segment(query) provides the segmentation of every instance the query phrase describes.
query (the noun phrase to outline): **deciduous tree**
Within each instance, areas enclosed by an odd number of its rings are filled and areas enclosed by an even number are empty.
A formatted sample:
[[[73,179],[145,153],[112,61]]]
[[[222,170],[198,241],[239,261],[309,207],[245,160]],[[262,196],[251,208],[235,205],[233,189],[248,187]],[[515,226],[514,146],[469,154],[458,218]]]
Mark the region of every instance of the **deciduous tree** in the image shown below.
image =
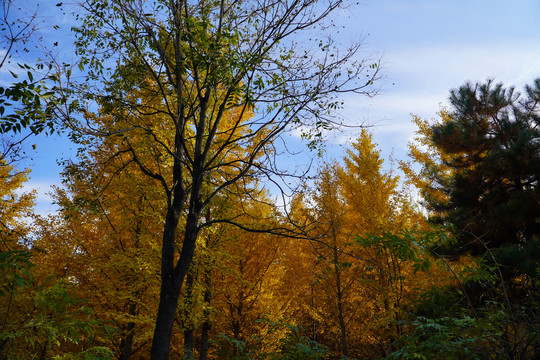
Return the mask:
[[[72,353],[74,349],[73,345],[79,342],[86,342],[93,332],[96,323],[88,318],[89,310],[75,293],[73,283],[55,276],[51,271],[54,267],[43,266],[43,252],[35,246],[34,228],[29,224],[34,217],[33,210],[35,194],[20,191],[30,171],[20,171],[0,160],[0,359],[23,359],[39,357],[46,358],[61,354],[66,355]],[[94,351],[105,359],[111,358],[110,353],[106,348],[94,348],[88,351]]]
[[[413,258],[421,264],[424,253],[413,241],[400,237],[403,229],[421,229],[426,221],[412,205],[406,192],[399,187],[399,178],[389,169],[384,169],[382,159],[371,136],[367,131],[363,131],[344,159],[344,166],[334,163],[328,165],[319,172],[314,187],[306,191],[304,202],[296,199],[293,213],[296,222],[306,224],[311,242],[294,249],[295,254],[288,254],[303,265],[290,264],[292,272],[288,277],[289,281],[304,274],[303,287],[297,285],[294,289],[303,288],[299,301],[309,315],[296,316],[310,332],[313,339],[321,342],[343,356],[368,356],[376,352],[384,352],[395,337],[399,335],[400,326],[392,327],[389,320],[400,322],[402,307],[411,301],[414,293],[418,287],[429,287],[430,281],[423,281],[426,275],[416,274]]]
[[[268,176],[271,169],[267,160],[274,153],[273,143],[286,129],[310,124],[315,135],[334,123],[327,110],[340,106],[339,94],[347,92],[365,93],[378,75],[378,64],[355,58],[360,46],[355,44],[348,48],[339,48],[325,33],[324,21],[339,10],[343,4],[341,0],[317,1],[156,1],[151,3],[138,0],[120,1],[87,0],[83,4],[82,26],[76,27],[79,63],[88,76],[87,87],[61,87],[73,82],[69,71],[57,86],[66,91],[64,121],[81,133],[109,136],[118,133],[124,140],[120,152],[130,156],[142,172],[157,182],[163,189],[165,218],[161,248],[161,291],[152,349],[152,359],[168,359],[172,329],[181,287],[193,258],[198,233],[217,219],[205,223],[202,215],[217,193],[234,190],[236,184],[254,176]],[[95,127],[91,122],[79,121],[73,116],[73,110],[87,110],[86,104],[95,100],[101,104],[101,114],[111,114],[114,120],[106,126]],[[316,39],[293,40],[292,35],[301,36],[303,29],[320,29]],[[134,133],[144,136],[147,142],[144,148],[135,147],[131,140]],[[144,151],[154,152],[152,165],[141,160]],[[235,111],[236,117],[225,123],[224,114]],[[75,95],[82,95],[79,102],[71,101]],[[149,120],[160,117],[161,125]],[[252,111],[256,115],[250,118],[245,116]],[[175,235],[180,228],[184,236]],[[163,138],[162,131],[171,135]],[[62,114],[58,106],[55,114]],[[210,183],[208,191],[203,190]]]

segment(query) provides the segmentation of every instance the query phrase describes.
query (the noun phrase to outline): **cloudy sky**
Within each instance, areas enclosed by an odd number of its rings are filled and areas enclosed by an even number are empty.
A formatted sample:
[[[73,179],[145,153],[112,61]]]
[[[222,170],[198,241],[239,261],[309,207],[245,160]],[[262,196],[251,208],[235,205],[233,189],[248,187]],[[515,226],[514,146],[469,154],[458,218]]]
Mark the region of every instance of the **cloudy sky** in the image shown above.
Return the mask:
[[[514,85],[519,89],[540,75],[540,1],[534,0],[363,0],[349,10],[343,11],[340,20],[347,28],[339,34],[343,43],[362,40],[366,56],[382,58],[384,78],[378,84],[380,91],[376,97],[348,96],[341,115],[352,123],[374,125],[371,129],[378,144],[385,156],[391,152],[398,158],[404,157],[407,143],[411,138],[415,129],[411,123],[411,112],[427,119],[434,117],[440,106],[445,104],[450,90],[463,84],[467,81],[478,82],[491,78],[509,85]],[[36,140],[37,150],[32,156],[33,171],[29,185],[40,190],[39,212],[45,212],[51,208],[45,194],[49,189],[49,184],[58,184],[60,167],[56,163],[57,158],[74,156],[68,144],[57,137],[46,138],[42,136]],[[68,30],[70,21],[69,10],[65,14],[54,6],[60,1],[42,1],[40,6],[47,22],[53,22]],[[344,143],[356,137],[355,131],[348,130],[329,137],[330,144],[327,149],[326,158],[341,158]],[[0,83],[4,83],[11,78],[6,69],[0,69]],[[45,37],[57,34],[50,25],[42,30]],[[65,44],[67,37],[60,37],[61,43],[59,49],[69,51],[69,44]],[[14,0],[32,7],[34,2],[25,0]]]
[[[345,112],[359,116],[376,125],[373,130],[378,143],[385,149],[394,148],[397,156],[404,149],[414,130],[410,121],[410,112],[429,119],[434,117],[441,104],[445,105],[450,89],[456,88],[468,81],[479,82],[491,78],[508,85],[515,85],[518,89],[540,76],[540,2],[532,0],[499,1],[461,0],[407,0],[361,1],[351,25],[352,33],[365,33],[366,50],[374,50],[382,55],[385,80],[378,96],[368,101],[349,99]]]

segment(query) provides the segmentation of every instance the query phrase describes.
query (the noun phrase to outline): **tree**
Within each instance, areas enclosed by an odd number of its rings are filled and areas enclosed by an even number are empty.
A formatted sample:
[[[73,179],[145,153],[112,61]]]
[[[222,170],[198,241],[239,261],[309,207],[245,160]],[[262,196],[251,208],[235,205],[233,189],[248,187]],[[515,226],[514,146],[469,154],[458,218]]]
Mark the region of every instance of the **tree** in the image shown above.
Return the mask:
[[[225,223],[214,229],[213,239],[216,247],[213,253],[219,255],[215,258],[212,271],[214,322],[214,333],[221,333],[236,342],[245,342],[247,350],[255,352],[261,348],[265,351],[274,346],[281,333],[269,333],[269,322],[261,320],[276,321],[280,320],[283,314],[276,285],[283,274],[279,256],[282,240],[278,236],[262,233],[250,233]],[[234,199],[227,199],[230,204],[225,211],[236,211],[240,214],[244,213],[240,221],[262,228],[266,227],[262,216],[255,217],[248,214],[238,206],[241,202]],[[277,214],[273,206],[263,204],[256,201],[244,201],[243,207],[249,207],[250,213],[260,212]],[[218,347],[218,357],[230,357],[236,354],[236,349],[230,349],[222,343]],[[256,349],[250,340],[256,340]]]
[[[442,112],[441,120],[424,129],[422,134],[429,149],[439,155],[440,163],[434,166],[429,157],[422,157],[422,153],[418,151],[412,155],[424,166],[424,174],[429,178],[422,190],[433,221],[444,224],[452,224],[458,232],[457,242],[438,251],[462,254],[468,252],[478,256],[486,255],[486,260],[499,263],[506,279],[521,274],[535,275],[540,257],[538,237],[540,233],[540,189],[539,185],[540,163],[540,79],[526,87],[523,96],[490,80],[482,84],[467,84],[451,92],[450,99],[452,107],[448,113]]]
[[[35,195],[29,192],[18,196],[16,192],[27,179],[28,171],[18,172],[10,165],[6,164],[4,160],[0,158],[0,284],[0,297],[1,301],[0,312],[0,356],[4,357],[9,351],[9,346],[17,336],[21,320],[17,320],[17,313],[16,308],[20,299],[19,294],[22,289],[29,287],[32,281],[31,269],[32,265],[32,253],[25,245],[29,235],[30,229],[24,222],[23,218],[30,215],[34,202]]]
[[[121,360],[149,352],[150,329],[157,302],[158,290],[156,286],[159,272],[159,229],[164,219],[161,191],[150,178],[137,171],[137,165],[127,156],[118,155],[118,148],[122,146],[122,137],[112,136],[98,139],[79,153],[77,162],[66,161],[62,175],[64,188],[56,190],[56,201],[61,207],[59,215],[39,220],[40,231],[34,243],[47,253],[39,265],[51,273],[77,282],[77,294],[86,299],[95,317],[102,321],[101,342],[111,348]],[[177,322],[184,334],[184,357],[194,353],[194,346],[198,340],[195,333],[202,323],[201,348],[208,347],[210,325],[218,332],[226,332],[224,321],[216,322],[216,318],[223,318],[228,309],[223,298],[229,296],[235,300],[238,295],[241,311],[240,332],[246,332],[252,325],[251,320],[266,313],[252,314],[253,303],[258,305],[263,277],[276,251],[269,248],[278,244],[269,240],[269,234],[257,233],[247,237],[245,231],[223,222],[204,228],[198,238],[197,250],[184,287]],[[205,219],[223,218],[222,212],[239,223],[252,224],[268,220],[271,215],[255,215],[275,211],[267,199],[263,204],[264,191],[251,192],[256,198],[237,198],[225,193],[215,198],[205,211]],[[132,134],[131,145],[143,148],[145,144],[135,145],[144,139]],[[150,153],[141,153],[140,161],[148,164]],[[109,116],[94,118],[94,123],[111,121]],[[257,183],[246,180],[243,186],[256,187]],[[181,338],[177,331],[173,336],[176,345]],[[253,289],[249,284],[253,280]]]
[[[206,220],[201,216],[217,194],[240,189],[236,184],[253,177],[270,175],[274,141],[286,130],[294,127],[313,125],[308,132],[316,136],[324,129],[335,124],[327,109],[340,107],[339,93],[366,93],[378,75],[378,64],[355,59],[359,44],[340,50],[329,37],[318,37],[314,46],[301,47],[303,40],[293,41],[292,36],[301,36],[302,30],[318,28],[325,33],[325,20],[344,5],[341,0],[330,0],[322,4],[317,1],[166,1],[160,0],[150,3],[138,0],[120,1],[86,0],[83,5],[86,13],[80,18],[83,24],[75,29],[78,39],[76,43],[79,66],[86,71],[87,79],[80,87],[65,88],[62,84],[72,84],[71,71],[65,73],[57,88],[65,91],[65,120],[70,127],[84,134],[123,137],[117,152],[130,157],[140,171],[156,181],[162,188],[166,204],[161,247],[161,291],[152,347],[152,359],[168,359],[172,330],[181,287],[193,258],[198,235],[203,228],[219,221],[235,222],[232,218]],[[74,116],[74,110],[85,112],[94,100],[101,105],[100,113],[111,117],[112,121],[97,125]],[[147,140],[144,147],[135,147],[131,139],[136,134]],[[152,155],[152,162],[144,162],[144,153]],[[223,121],[226,113],[236,114],[228,121]],[[81,96],[78,102],[72,100],[77,94]],[[160,118],[160,125],[150,120]],[[179,228],[183,236],[176,236]]]
[[[322,312],[327,314],[326,321],[334,323],[336,327],[331,327],[330,331],[340,341],[337,341],[340,355],[349,357],[349,332],[348,325],[355,314],[354,308],[357,300],[355,285],[358,277],[358,266],[352,266],[353,259],[349,253],[354,251],[350,241],[351,237],[346,229],[345,214],[347,210],[338,173],[339,166],[335,163],[327,165],[319,171],[318,177],[315,187],[309,196],[313,202],[310,213],[314,224],[310,236],[319,240],[312,244],[316,259],[316,272],[314,281],[317,288],[323,288],[319,294],[329,306],[325,306]]]
[[[32,34],[35,30],[35,26],[36,14],[29,16],[24,22],[24,17],[16,21],[9,16],[13,5],[11,0],[1,2],[0,28],[2,31],[2,35],[0,38],[0,46],[2,53],[0,56],[0,69],[5,68],[5,64],[10,62],[13,51],[18,52],[17,45],[20,43],[26,44]],[[7,88],[0,86],[0,119],[3,119],[7,107],[11,106],[11,98],[24,95],[24,91],[15,86]],[[24,139],[21,140],[2,142],[3,147],[1,150],[0,160],[6,160],[11,157],[16,158],[20,151],[20,145]],[[0,126],[0,133],[3,133],[4,126]],[[8,70],[13,74],[12,70]]]
[[[285,277],[286,285],[300,294],[296,300],[302,310],[293,316],[311,333],[311,338],[324,344],[342,356],[364,357],[387,351],[393,339],[400,335],[401,328],[399,324],[403,307],[411,302],[414,294],[420,288],[429,287],[431,281],[415,270],[428,266],[419,242],[411,233],[425,225],[425,220],[411,204],[405,189],[400,189],[398,176],[390,169],[384,168],[382,159],[370,134],[363,130],[361,135],[350,147],[341,167],[337,162],[328,164],[318,172],[314,186],[306,190],[304,199],[297,198],[291,211],[297,223],[307,223],[311,242],[286,248],[289,274]],[[405,228],[411,231],[402,234]]]
[[[35,193],[21,193],[21,188],[27,179],[28,171],[20,171],[0,160],[0,358],[7,359],[47,358],[51,353],[68,355],[73,344],[89,339],[97,323],[89,319],[89,313],[82,300],[74,295],[73,283],[60,280],[50,273],[51,268],[43,266],[41,251],[34,246],[33,228],[29,223],[34,216],[33,211]],[[93,351],[104,359],[113,358],[106,348],[93,347],[89,352]]]
[[[491,356],[494,352],[501,358],[538,358],[538,274],[540,255],[538,236],[540,228],[540,191],[538,185],[540,165],[539,117],[540,83],[537,79],[522,95],[490,80],[481,84],[467,84],[450,92],[451,109],[440,111],[440,118],[432,124],[417,118],[420,147],[411,144],[411,157],[421,165],[420,172],[415,173],[410,166],[406,167],[421,191],[432,222],[451,226],[454,236],[433,248],[434,252],[445,256],[472,255],[478,262],[471,272],[456,286],[437,290],[427,295],[418,308],[425,312],[425,317],[415,324],[422,337],[428,334],[427,329],[438,325],[438,342],[459,345],[453,351],[462,351],[464,343],[455,342],[451,323],[466,325],[460,337],[468,343],[464,350],[483,354],[487,345]],[[449,309],[444,304],[453,304]]]
[[[58,214],[36,222],[40,227],[34,244],[47,253],[41,257],[40,266],[62,279],[70,279],[77,283],[77,295],[87,301],[94,317],[100,320],[99,336],[102,344],[110,348],[119,359],[128,359],[148,352],[152,334],[153,318],[157,302],[159,266],[157,262],[159,251],[157,245],[162,217],[159,204],[155,201],[158,190],[147,177],[137,173],[133,164],[126,166],[119,157],[109,158],[114,144],[103,142],[96,145],[97,150],[81,155],[77,163],[68,163],[62,173],[64,188],[56,190],[55,201],[61,206]],[[129,171],[120,172],[121,168]]]

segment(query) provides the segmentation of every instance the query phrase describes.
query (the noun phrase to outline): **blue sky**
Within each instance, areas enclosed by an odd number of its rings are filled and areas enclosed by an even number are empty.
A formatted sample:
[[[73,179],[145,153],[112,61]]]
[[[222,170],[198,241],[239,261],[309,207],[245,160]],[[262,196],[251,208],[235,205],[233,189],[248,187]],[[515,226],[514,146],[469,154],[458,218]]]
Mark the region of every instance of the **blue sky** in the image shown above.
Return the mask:
[[[376,125],[373,130],[377,140],[384,149],[394,148],[397,156],[404,149],[414,130],[410,121],[410,112],[429,119],[433,117],[442,104],[446,103],[450,89],[458,87],[468,81],[475,82],[484,81],[489,78],[520,88],[540,75],[540,1],[480,1],[476,0],[432,1],[383,1],[362,2],[355,16],[353,33],[367,32],[366,42],[367,50],[373,49],[382,55],[384,79],[379,96],[372,99],[349,99],[345,112]]]
[[[382,71],[384,78],[378,83],[379,93],[374,99],[358,96],[347,96],[342,114],[350,123],[374,125],[371,129],[378,144],[385,156],[392,152],[397,159],[405,157],[407,143],[412,137],[415,129],[411,123],[411,112],[427,119],[434,117],[440,106],[445,104],[450,89],[458,87],[467,81],[476,82],[491,78],[509,85],[515,85],[518,90],[525,84],[540,76],[540,1],[533,0],[496,1],[462,0],[447,1],[401,0],[363,0],[348,10],[340,11],[339,21],[347,27],[337,35],[343,43],[360,40],[364,43],[363,55],[382,58]],[[37,143],[37,151],[32,154],[33,160],[29,162],[33,169],[28,187],[39,189],[38,212],[44,213],[52,209],[46,194],[50,189],[50,184],[58,184],[60,167],[56,163],[56,159],[75,155],[68,142],[60,138],[41,136],[32,143]],[[65,15],[55,5],[58,1],[41,2],[40,11],[45,22],[42,33],[45,38],[60,39],[59,51],[69,52],[70,47],[66,36],[61,33],[69,28],[70,16],[67,10]],[[326,159],[343,157],[343,146],[356,137],[357,131],[348,130],[328,135]],[[0,72],[0,84],[12,79],[4,67]],[[34,1],[14,0],[31,8],[35,8]],[[60,31],[52,31],[52,22],[61,26]]]

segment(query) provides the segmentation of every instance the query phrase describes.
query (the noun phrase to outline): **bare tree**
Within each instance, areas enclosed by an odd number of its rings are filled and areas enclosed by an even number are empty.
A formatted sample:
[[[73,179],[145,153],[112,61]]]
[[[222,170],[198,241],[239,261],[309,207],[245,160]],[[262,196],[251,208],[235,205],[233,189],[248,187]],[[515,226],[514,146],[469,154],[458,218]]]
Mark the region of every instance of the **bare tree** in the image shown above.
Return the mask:
[[[115,155],[137,164],[141,172],[154,179],[162,187],[166,202],[161,249],[161,289],[151,354],[151,359],[168,359],[173,326],[181,288],[194,255],[197,237],[201,229],[217,222],[236,223],[234,218],[220,219],[200,216],[216,196],[228,191],[243,191],[249,196],[244,183],[260,177],[270,177],[277,172],[273,156],[276,152],[275,141],[287,131],[300,128],[310,140],[315,141],[323,130],[336,126],[338,122],[332,111],[342,105],[341,93],[371,94],[373,81],[379,77],[377,61],[358,59],[360,44],[342,48],[332,40],[332,16],[344,10],[342,0],[200,0],[196,1],[180,0],[86,0],[80,26],[76,30],[79,67],[84,70],[86,78],[77,84],[69,70],[58,78],[57,88],[64,91],[63,108],[55,107],[55,114],[80,135],[89,135],[122,138]],[[97,103],[100,107],[98,115],[89,112]]]

